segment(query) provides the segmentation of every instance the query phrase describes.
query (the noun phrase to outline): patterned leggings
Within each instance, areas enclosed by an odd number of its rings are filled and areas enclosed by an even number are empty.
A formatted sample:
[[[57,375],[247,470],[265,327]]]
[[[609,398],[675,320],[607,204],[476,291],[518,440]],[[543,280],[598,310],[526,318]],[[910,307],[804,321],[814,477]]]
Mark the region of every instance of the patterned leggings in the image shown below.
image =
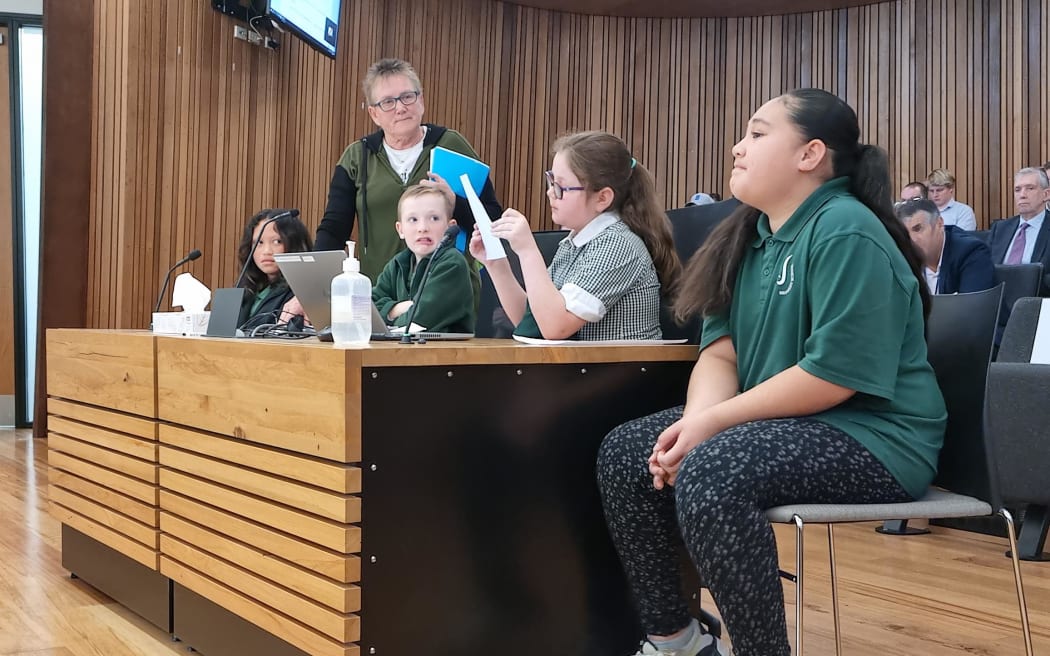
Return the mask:
[[[677,545],[682,539],[724,619],[736,656],[789,656],[790,652],[774,534],[762,510],[791,503],[871,503],[911,501],[909,494],[860,443],[837,429],[810,418],[770,420],[747,423],[722,432],[695,448],[682,462],[675,487],[654,490],[646,461],[659,434],[683,414],[681,405],[619,426],[604,439],[598,458],[598,478],[607,524],[627,575],[646,633],[665,636],[684,628],[691,620],[681,589]]]

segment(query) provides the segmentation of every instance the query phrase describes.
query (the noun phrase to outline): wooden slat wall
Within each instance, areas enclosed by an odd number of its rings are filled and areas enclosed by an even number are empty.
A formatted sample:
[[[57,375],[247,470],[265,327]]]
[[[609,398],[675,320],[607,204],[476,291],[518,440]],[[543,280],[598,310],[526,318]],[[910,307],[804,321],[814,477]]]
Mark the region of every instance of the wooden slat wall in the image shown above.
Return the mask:
[[[367,66],[379,56],[400,56],[416,64],[425,85],[426,119],[461,130],[490,165],[500,200],[527,213],[536,229],[552,227],[539,174],[549,166],[551,142],[566,130],[600,128],[621,135],[655,175],[666,206],[678,206],[697,189],[728,194],[729,151],[751,113],[767,98],[797,86],[818,86],[844,96],[858,111],[865,140],[888,148],[897,185],[944,165],[957,173],[959,199],[974,205],[981,226],[1012,213],[1011,177],[1016,168],[1050,159],[1050,0],[901,0],[839,10],[760,18],[648,19],[575,15],[528,8],[491,0],[345,0],[339,57],[333,62],[286,34],[276,54],[232,39],[234,21],[212,10],[208,2],[96,0],[92,186],[88,322],[89,327],[144,327],[165,268],[194,247],[206,254],[187,268],[211,287],[230,285],[236,275],[235,250],[244,219],[263,206],[299,206],[310,228],[315,228],[323,211],[332,167],[345,145],[373,128],[363,109],[359,82]]]

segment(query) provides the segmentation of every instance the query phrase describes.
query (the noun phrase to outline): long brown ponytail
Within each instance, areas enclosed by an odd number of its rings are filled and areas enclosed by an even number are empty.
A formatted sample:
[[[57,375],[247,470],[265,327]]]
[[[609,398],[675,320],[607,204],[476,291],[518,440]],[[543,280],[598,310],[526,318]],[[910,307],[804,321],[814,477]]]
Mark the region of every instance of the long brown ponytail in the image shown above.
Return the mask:
[[[587,131],[569,134],[558,139],[552,148],[553,154],[562,154],[572,171],[591,192],[608,187],[614,191],[614,198],[608,211],[616,212],[627,226],[642,239],[653,260],[664,295],[674,290],[681,271],[681,264],[674,248],[671,226],[657,196],[652,175],[643,165],[632,157],[625,143],[616,136],[600,131]]]

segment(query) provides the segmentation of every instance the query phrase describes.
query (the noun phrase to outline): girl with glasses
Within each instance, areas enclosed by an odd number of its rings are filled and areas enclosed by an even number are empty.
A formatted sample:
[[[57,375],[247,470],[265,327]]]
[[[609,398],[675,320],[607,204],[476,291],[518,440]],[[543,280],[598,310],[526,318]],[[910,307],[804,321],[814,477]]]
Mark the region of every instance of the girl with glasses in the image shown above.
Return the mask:
[[[548,339],[610,340],[615,339],[660,339],[660,293],[672,289],[681,267],[673,247],[670,223],[657,199],[651,174],[632,157],[622,140],[608,133],[593,131],[567,135],[554,143],[552,169],[544,174],[554,222],[571,232],[561,243],[548,270],[533,236],[527,218],[510,208],[493,225],[494,235],[508,241],[520,260],[525,286],[519,285],[506,259],[488,260],[479,233],[476,228],[469,244],[472,255],[486,265],[503,308],[515,326],[515,335]]]

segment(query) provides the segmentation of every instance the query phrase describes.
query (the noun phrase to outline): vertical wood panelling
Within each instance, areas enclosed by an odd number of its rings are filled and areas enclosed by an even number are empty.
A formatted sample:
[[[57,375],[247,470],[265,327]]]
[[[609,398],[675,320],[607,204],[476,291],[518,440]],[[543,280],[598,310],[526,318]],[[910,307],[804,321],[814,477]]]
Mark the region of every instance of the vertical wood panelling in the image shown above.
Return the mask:
[[[414,62],[425,85],[426,119],[462,131],[489,164],[502,204],[524,211],[536,229],[552,227],[540,173],[550,165],[550,145],[564,131],[603,128],[620,135],[654,175],[665,206],[676,207],[698,189],[727,195],[731,150],[751,114],[764,100],[797,86],[818,86],[843,96],[857,109],[864,139],[889,150],[894,185],[925,177],[931,168],[949,167],[958,177],[958,198],[974,206],[981,226],[1013,212],[1010,175],[1020,167],[1049,159],[1050,0],[899,0],[839,10],[752,18],[659,19],[589,16],[546,11],[489,0],[356,0],[345,2],[339,58],[327,59],[287,33],[275,53],[232,39],[234,21],[212,10],[207,2],[98,0],[95,9],[95,36],[88,325],[102,327],[143,327],[167,266],[195,247],[206,255],[186,268],[212,287],[230,285],[236,275],[235,250],[245,218],[263,207],[298,206],[312,230],[320,220],[334,163],[348,142],[374,129],[363,107],[360,80],[369,63],[382,56],[399,56]]]

